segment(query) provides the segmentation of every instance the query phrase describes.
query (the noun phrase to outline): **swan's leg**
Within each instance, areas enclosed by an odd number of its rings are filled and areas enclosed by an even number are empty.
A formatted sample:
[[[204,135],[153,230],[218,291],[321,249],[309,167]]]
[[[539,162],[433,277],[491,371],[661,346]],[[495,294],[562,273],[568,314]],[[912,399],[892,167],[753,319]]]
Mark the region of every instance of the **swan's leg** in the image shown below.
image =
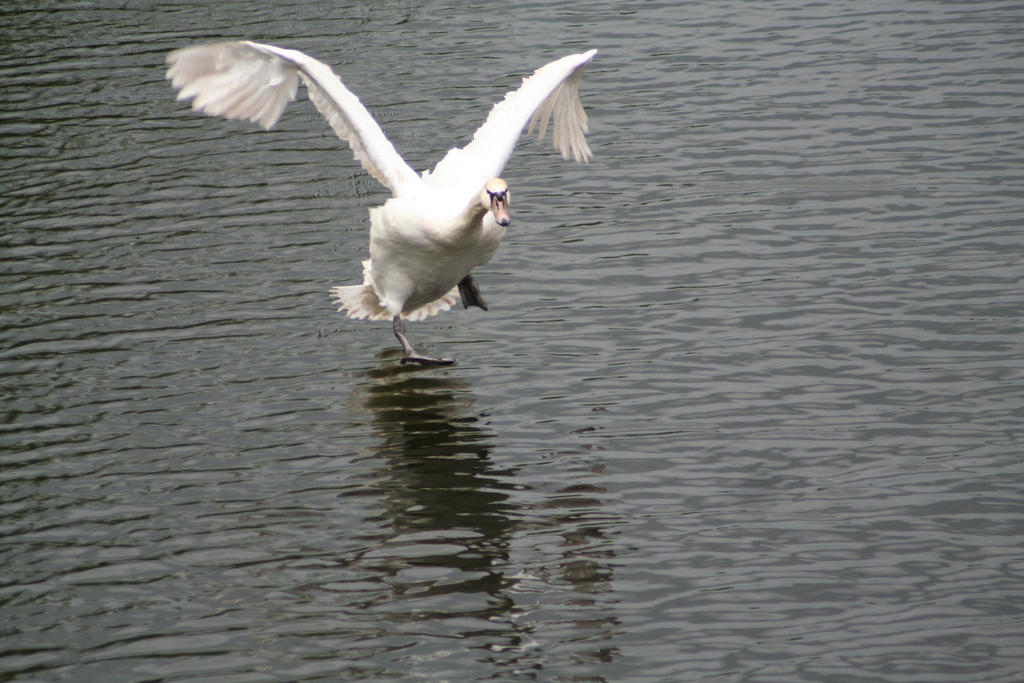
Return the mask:
[[[440,358],[432,358],[419,355],[412,346],[405,335],[405,326],[401,319],[400,315],[395,315],[393,319],[393,330],[396,337],[400,343],[403,350],[403,357],[399,363],[403,364],[410,362],[426,365],[451,365],[455,363],[454,359]]]
[[[477,306],[484,310],[489,310],[483,298],[478,285],[475,280],[471,275],[467,274],[458,284],[459,293],[465,309],[471,306]]]

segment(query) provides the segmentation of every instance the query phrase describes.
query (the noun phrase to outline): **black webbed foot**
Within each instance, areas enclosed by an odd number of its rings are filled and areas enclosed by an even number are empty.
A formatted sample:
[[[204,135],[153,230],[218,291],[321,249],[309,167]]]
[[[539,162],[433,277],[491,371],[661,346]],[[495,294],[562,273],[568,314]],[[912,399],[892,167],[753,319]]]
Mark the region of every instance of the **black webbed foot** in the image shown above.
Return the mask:
[[[475,279],[470,275],[466,275],[458,284],[459,293],[465,309],[467,309],[471,306],[476,306],[484,310],[489,310],[484,300]]]

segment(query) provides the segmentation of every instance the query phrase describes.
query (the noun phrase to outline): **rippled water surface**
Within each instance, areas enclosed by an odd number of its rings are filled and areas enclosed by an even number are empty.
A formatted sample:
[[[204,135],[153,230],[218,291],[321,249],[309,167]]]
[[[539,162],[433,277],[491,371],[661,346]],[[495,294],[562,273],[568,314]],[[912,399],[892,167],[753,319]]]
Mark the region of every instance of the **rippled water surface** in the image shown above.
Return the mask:
[[[12,1],[0,7],[0,167],[2,178],[0,393],[0,678],[18,680],[795,680],[1012,681],[1024,670],[1024,223],[1024,7],[1013,2],[660,3],[32,3]],[[491,310],[453,311],[409,327],[424,351],[457,356],[451,369],[401,368],[389,324],[345,320],[330,307],[328,287],[358,280],[367,244],[367,210],[387,198],[301,95],[274,131],[197,116],[174,99],[162,65],[167,51],[196,41],[248,37],[305,50],[335,67],[415,168],[428,168],[451,146],[463,144],[499,97],[539,64],[567,53],[600,48],[582,84],[595,158],[588,166],[565,163],[544,143],[524,139],[506,172],[517,218],[495,260],[476,273]]]

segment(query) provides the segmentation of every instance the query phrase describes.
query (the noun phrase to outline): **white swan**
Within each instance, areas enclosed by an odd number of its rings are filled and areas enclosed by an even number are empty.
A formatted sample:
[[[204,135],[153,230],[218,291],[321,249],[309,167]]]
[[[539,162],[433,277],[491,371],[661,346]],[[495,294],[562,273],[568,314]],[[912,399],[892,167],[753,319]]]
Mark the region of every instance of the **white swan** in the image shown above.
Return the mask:
[[[366,108],[328,66],[300,52],[254,42],[244,41],[191,46],[169,53],[167,75],[181,100],[192,99],[192,109],[231,119],[246,119],[270,129],[278,120],[287,102],[295,98],[299,78],[306,86],[311,100],[341,139],[347,141],[363,168],[392,191],[392,198],[370,210],[370,258],[363,262],[364,282],[360,285],[334,287],[330,292],[350,318],[392,319],[394,333],[403,348],[402,362],[448,365],[454,360],[429,358],[418,354],[406,338],[403,319],[418,320],[450,308],[461,295],[464,306],[487,308],[470,270],[491,260],[510,221],[510,192],[499,176],[525,126],[538,127],[540,140],[553,117],[553,144],[566,160],[587,161],[591,154],[585,138],[588,122],[577,95],[582,72],[597,50],[564,57],[540,68],[493,108],[468,145],[450,150],[432,171],[418,175],[400,156]]]

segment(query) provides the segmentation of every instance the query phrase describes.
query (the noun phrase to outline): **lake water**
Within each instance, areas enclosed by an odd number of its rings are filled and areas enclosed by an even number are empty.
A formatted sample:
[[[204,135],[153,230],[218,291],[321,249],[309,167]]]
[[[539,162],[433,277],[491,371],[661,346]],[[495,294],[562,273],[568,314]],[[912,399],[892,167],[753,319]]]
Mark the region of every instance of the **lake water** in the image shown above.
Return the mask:
[[[1013,681],[1024,668],[1024,5],[1006,2],[868,2],[512,3],[12,2],[0,8],[0,164],[3,208],[0,367],[0,680],[401,680],[674,681]],[[176,100],[163,74],[167,51],[197,42],[242,36],[304,50],[333,66],[375,114],[410,165],[422,170],[466,140],[500,96],[546,60],[596,46],[600,51],[582,82],[595,159],[587,166],[564,162],[544,143],[524,139],[506,170],[516,218],[496,259],[476,273],[491,310],[452,311],[408,327],[424,352],[455,355],[459,364],[443,369],[402,368],[389,324],[347,320],[333,310],[326,290],[358,279],[367,248],[367,210],[387,198],[301,94],[274,131],[198,116]]]

